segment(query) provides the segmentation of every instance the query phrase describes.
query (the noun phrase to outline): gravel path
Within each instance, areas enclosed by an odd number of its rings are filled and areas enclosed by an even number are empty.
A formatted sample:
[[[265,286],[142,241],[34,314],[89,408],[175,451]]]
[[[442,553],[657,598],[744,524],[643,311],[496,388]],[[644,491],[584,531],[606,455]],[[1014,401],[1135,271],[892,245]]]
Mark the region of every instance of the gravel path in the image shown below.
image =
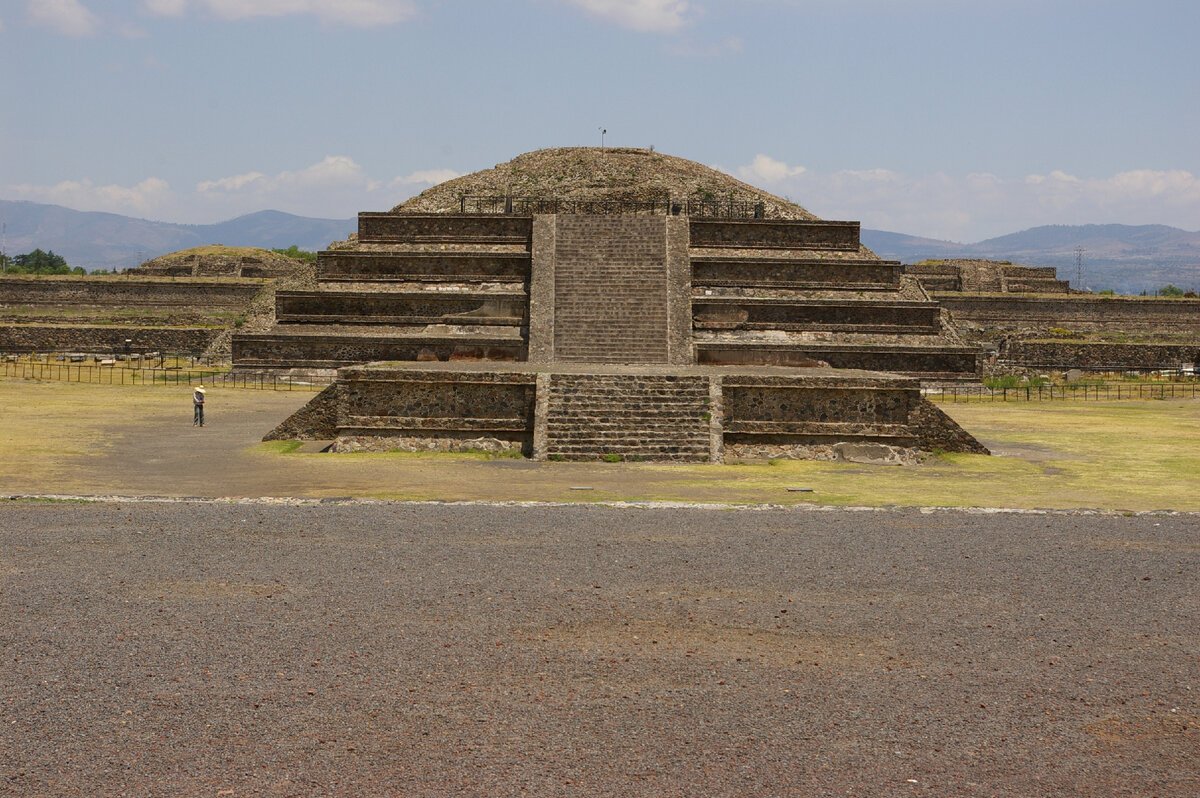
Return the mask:
[[[1094,795],[1200,795],[1200,534],[1196,517],[888,511],[743,510],[411,504],[5,503],[0,509],[0,789],[3,795],[801,796]]]

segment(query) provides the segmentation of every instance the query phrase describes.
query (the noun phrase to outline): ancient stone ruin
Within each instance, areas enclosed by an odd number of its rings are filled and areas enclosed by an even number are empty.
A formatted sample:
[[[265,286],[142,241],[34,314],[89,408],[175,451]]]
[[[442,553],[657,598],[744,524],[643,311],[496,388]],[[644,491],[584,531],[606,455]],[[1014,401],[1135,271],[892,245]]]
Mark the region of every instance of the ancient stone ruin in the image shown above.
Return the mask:
[[[923,288],[930,292],[959,292],[1065,294],[1071,293],[1068,281],[1058,279],[1056,268],[1015,265],[1010,262],[981,259],[949,259],[904,265],[904,274],[916,277]]]
[[[237,369],[337,369],[337,383],[267,437],[335,440],[335,450],[439,449],[513,450],[541,459],[636,459],[722,462],[727,456],[829,457],[839,443],[872,443],[907,450],[983,451],[979,444],[920,396],[920,380],[978,380],[981,350],[963,343],[919,285],[860,244],[858,222],[823,222],[793,204],[696,164],[649,151],[573,148],[532,153],[507,164],[436,187],[388,213],[360,213],[358,236],[319,254],[317,290],[276,293],[276,326],[267,332],[234,335],[233,356]]]

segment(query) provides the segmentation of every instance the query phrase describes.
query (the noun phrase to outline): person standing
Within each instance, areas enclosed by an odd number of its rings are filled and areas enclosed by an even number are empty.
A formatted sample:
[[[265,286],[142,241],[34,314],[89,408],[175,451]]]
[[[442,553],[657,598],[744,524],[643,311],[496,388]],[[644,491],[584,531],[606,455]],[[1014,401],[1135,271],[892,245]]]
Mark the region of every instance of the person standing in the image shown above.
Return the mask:
[[[194,415],[193,426],[204,427],[204,421],[205,389],[201,386],[197,386],[193,393]]]

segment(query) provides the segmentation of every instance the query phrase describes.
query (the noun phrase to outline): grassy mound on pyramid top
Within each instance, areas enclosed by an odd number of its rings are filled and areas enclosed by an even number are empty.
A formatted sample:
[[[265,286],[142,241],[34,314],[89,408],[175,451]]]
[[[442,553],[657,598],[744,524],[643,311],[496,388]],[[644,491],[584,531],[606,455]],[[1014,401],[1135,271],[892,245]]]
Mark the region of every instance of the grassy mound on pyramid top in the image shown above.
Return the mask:
[[[493,168],[456,178],[432,187],[392,209],[395,213],[454,213],[460,210],[462,197],[488,197],[503,196],[568,201],[595,200],[650,202],[667,200],[732,201],[736,203],[763,203],[766,218],[812,220],[818,218],[799,205],[759,189],[702,164],[645,149],[623,148],[569,147],[538,150],[520,155]]]

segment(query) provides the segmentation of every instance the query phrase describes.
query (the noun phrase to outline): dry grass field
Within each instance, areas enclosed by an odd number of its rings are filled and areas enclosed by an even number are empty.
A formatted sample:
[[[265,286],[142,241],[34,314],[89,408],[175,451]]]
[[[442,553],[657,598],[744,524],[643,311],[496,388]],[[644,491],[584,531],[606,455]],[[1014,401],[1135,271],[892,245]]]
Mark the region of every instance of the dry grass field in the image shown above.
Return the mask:
[[[939,455],[911,467],[780,461],[716,466],[586,463],[542,463],[468,455],[324,454],[290,444],[263,444],[260,437],[313,394],[215,388],[210,392],[209,427],[192,429],[189,388],[111,386],[0,379],[0,442],[7,456],[0,463],[0,484],[5,494],[103,494],[226,497],[361,497],[422,500],[557,501],[662,501],[770,504],[941,506],[1068,509],[1087,508],[1109,511],[1200,510],[1200,401],[1163,401],[949,404],[942,407],[995,452],[995,456]]]

